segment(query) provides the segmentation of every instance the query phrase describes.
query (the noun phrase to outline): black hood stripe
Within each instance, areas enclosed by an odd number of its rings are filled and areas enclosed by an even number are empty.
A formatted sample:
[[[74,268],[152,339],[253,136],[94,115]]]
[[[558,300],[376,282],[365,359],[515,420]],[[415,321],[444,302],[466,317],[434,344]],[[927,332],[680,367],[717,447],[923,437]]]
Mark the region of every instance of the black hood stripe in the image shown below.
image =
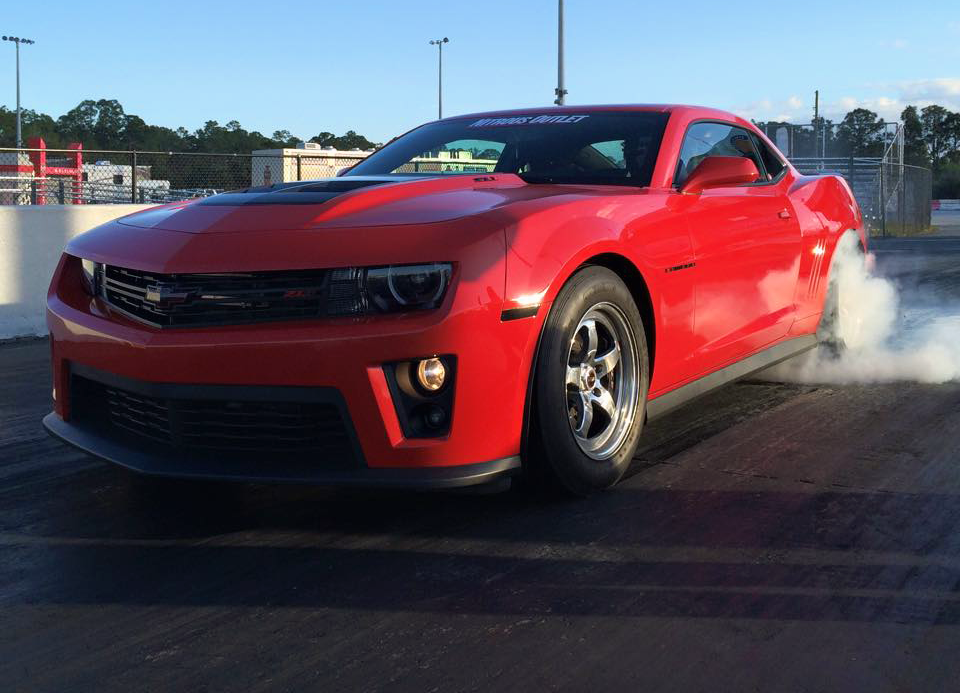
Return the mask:
[[[345,177],[253,187],[219,194],[204,199],[196,204],[203,206],[237,206],[260,205],[309,205],[321,204],[347,192],[366,187],[413,180],[427,177],[360,176],[352,177]]]

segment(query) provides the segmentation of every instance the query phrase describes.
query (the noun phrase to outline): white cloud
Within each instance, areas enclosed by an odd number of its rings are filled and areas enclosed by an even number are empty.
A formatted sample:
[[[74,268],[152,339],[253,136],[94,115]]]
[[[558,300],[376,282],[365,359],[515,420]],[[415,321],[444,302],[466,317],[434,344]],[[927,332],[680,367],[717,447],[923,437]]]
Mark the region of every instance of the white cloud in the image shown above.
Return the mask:
[[[848,111],[858,107],[858,100],[852,97],[842,97],[838,102],[839,106]]]
[[[922,108],[936,103],[954,111],[960,111],[960,78],[943,77],[905,81],[889,84],[881,84],[874,87],[880,94],[862,97],[847,95],[831,100],[820,98],[820,115],[836,122],[842,119],[846,113],[856,108],[865,108],[875,112],[884,120],[896,121],[905,107],[912,105]],[[734,112],[747,118],[760,121],[773,120],[806,123],[812,121],[813,109],[812,98],[808,103],[794,94],[782,100],[766,98],[731,108]]]
[[[734,113],[748,119],[759,120],[790,120],[795,118],[796,114],[804,109],[803,102],[795,95],[784,101],[778,101],[771,99],[762,99],[746,104],[736,106],[731,109]]]
[[[902,96],[909,99],[954,99],[960,96],[960,78],[937,78],[935,79],[926,79],[901,82],[897,85]]]

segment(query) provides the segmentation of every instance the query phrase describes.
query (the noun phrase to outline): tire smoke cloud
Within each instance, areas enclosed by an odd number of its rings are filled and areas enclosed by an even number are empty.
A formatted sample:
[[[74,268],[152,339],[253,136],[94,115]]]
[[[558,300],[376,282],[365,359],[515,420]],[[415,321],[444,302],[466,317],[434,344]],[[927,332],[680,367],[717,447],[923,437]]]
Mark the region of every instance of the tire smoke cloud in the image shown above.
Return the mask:
[[[760,379],[815,384],[881,383],[901,381],[940,383],[960,379],[960,305],[953,305],[917,291],[900,289],[893,280],[877,272],[875,256],[859,251],[857,235],[849,231],[839,241],[831,272],[830,289],[836,297],[835,309],[828,303],[820,332],[821,344],[816,349],[759,373]]]

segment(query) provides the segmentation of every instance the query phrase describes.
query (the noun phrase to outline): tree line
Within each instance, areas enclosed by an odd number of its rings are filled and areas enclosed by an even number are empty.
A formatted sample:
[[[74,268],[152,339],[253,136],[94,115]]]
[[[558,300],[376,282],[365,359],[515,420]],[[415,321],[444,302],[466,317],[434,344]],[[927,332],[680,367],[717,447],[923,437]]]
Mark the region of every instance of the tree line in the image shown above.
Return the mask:
[[[223,125],[212,119],[192,132],[182,127],[176,129],[148,124],[139,116],[126,113],[117,99],[85,100],[58,118],[29,109],[22,111],[23,142],[34,136],[43,137],[50,148],[65,148],[69,143],[80,142],[85,150],[122,150],[249,154],[253,150],[291,148],[302,140],[286,130],[276,130],[269,137],[257,131],[247,131],[235,119]],[[900,118],[904,125],[905,163],[932,168],[935,198],[960,198],[960,114],[939,105],[921,107],[909,106],[902,111]],[[887,125],[874,111],[858,108],[847,113],[839,123],[819,117],[812,128],[799,129],[793,126],[793,156],[816,156],[824,150],[828,156],[881,157],[888,141]],[[340,135],[322,131],[307,140],[342,150],[374,148],[379,145],[352,130]],[[15,111],[0,105],[0,147],[15,147]],[[779,127],[792,125],[784,121],[756,122],[771,138]]]
[[[182,127],[176,129],[148,124],[139,116],[126,113],[117,99],[83,100],[71,110],[55,119],[49,115],[28,109],[21,114],[23,144],[31,137],[43,137],[49,148],[65,148],[71,143],[80,142],[85,150],[124,150],[229,153],[246,154],[259,149],[293,148],[302,140],[286,130],[278,130],[267,136],[257,131],[246,131],[235,119],[223,125],[213,120],[207,121],[204,126],[191,132]],[[307,140],[342,150],[375,148],[377,144],[351,130],[341,135],[322,131]],[[0,147],[15,147],[16,111],[0,105]]]
[[[954,112],[940,105],[932,105],[921,108],[912,105],[905,108],[900,116],[904,129],[904,159],[907,164],[929,168],[933,171],[933,198],[960,198],[960,112]],[[793,130],[793,150],[795,156],[816,156],[825,151],[827,156],[881,157],[889,141],[888,125],[873,111],[859,107],[847,113],[839,123],[823,118],[816,119],[811,128]],[[755,123],[772,138],[777,128],[788,123],[770,121]]]

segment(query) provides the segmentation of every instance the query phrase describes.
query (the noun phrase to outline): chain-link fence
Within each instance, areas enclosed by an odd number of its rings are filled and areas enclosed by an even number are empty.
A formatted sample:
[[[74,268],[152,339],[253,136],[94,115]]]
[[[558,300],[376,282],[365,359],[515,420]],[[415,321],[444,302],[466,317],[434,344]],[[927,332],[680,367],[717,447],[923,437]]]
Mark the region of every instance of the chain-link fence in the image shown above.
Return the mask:
[[[0,204],[52,204],[163,203],[184,200],[251,186],[330,177],[367,156],[368,152],[325,149],[269,150],[244,154],[82,150],[78,148],[62,150],[38,149],[0,149]],[[808,175],[829,174],[842,175],[848,182],[863,211],[868,230],[873,235],[919,234],[930,227],[931,171],[904,163],[903,129],[890,123],[874,134],[867,155],[852,155],[845,135],[836,127],[769,123],[760,125],[800,172]],[[409,165],[412,171],[466,171],[486,172],[494,169],[495,160],[464,158],[460,153],[440,152],[434,157],[424,157]]]
[[[779,122],[757,123],[757,125],[788,159],[812,159],[881,158],[889,145],[897,139],[900,131],[899,122],[878,122],[863,128],[852,128],[841,124],[822,121],[815,123],[798,124]]]
[[[899,123],[880,123],[870,131],[857,133],[836,124],[811,124],[761,123],[760,127],[803,175],[840,175],[847,180],[861,208],[868,231],[871,235],[911,235],[922,233],[930,228],[931,212],[932,174],[929,169],[906,164],[904,158],[904,132]]]
[[[871,235],[892,236],[914,235],[928,231],[931,227],[931,217],[932,173],[930,169],[909,165],[883,162],[878,173],[877,198],[875,210],[878,207],[877,222],[871,228]]]
[[[0,149],[0,204],[66,204],[163,203],[190,199],[250,186],[331,177],[365,157],[369,153],[360,151],[312,150],[244,154],[31,149]]]
[[[905,145],[903,128],[899,126],[893,137],[888,143],[876,167],[876,173],[870,185],[863,188],[861,194],[857,196],[872,235],[914,235],[928,231],[931,227],[932,172],[926,168],[905,164]]]

